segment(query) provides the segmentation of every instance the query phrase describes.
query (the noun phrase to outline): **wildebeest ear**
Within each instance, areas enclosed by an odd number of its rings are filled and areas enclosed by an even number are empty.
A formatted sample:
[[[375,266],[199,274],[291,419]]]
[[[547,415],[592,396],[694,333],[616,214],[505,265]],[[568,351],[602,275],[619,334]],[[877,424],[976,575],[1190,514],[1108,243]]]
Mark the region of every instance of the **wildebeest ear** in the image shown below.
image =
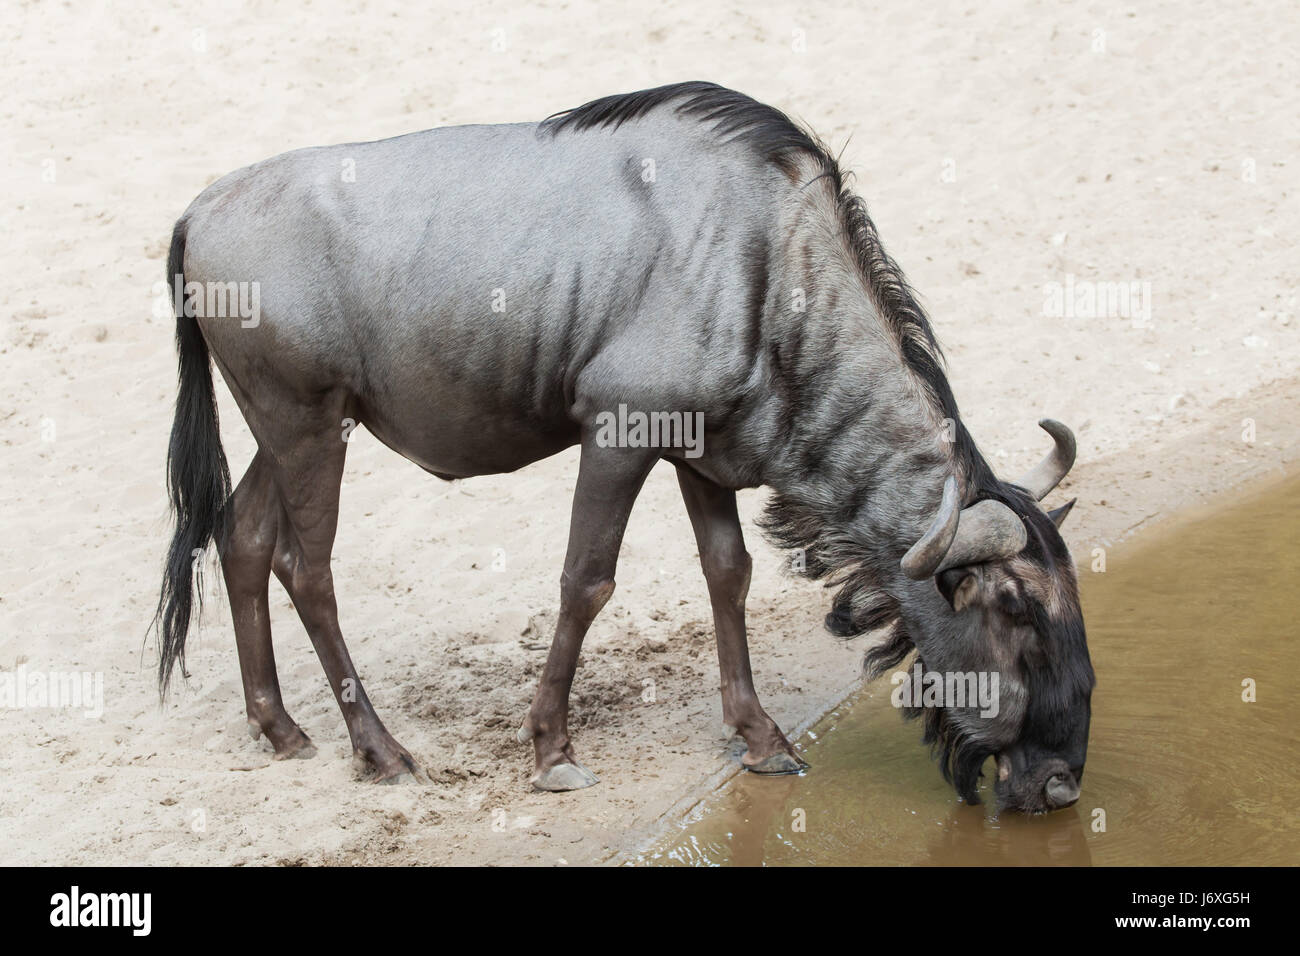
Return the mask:
[[[1077,497],[1063,505],[1047,512],[1048,516],[1053,522],[1055,526],[1059,529],[1077,501]]]
[[[954,610],[960,612],[973,603],[978,593],[978,582],[974,573],[968,568],[954,568],[943,571],[934,579],[940,592]]]

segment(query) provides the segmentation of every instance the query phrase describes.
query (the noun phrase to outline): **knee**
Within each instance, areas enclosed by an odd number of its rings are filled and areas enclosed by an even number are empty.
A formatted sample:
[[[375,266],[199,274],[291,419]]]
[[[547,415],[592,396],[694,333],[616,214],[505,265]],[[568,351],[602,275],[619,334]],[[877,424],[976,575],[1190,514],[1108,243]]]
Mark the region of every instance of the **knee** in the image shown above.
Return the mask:
[[[323,570],[312,568],[308,568],[299,571],[292,579],[291,591],[294,602],[300,612],[305,614],[314,609],[318,611],[324,606],[331,606],[334,599],[332,576],[327,568]]]
[[[565,573],[562,577],[561,586],[561,612],[590,623],[610,599],[615,589],[615,582],[612,577],[601,577],[594,579],[583,579]]]
[[[742,601],[747,597],[752,571],[752,558],[744,548],[727,549],[701,556],[701,561],[706,580],[712,589],[734,601]]]
[[[268,579],[274,542],[266,540],[257,530],[235,527],[221,547],[220,558],[223,572],[229,589],[236,591],[262,588]]]
[[[273,564],[273,568],[277,577],[289,592],[296,605],[300,608],[333,598],[332,577],[328,565],[322,566],[307,562],[299,551],[293,548],[276,548]]]

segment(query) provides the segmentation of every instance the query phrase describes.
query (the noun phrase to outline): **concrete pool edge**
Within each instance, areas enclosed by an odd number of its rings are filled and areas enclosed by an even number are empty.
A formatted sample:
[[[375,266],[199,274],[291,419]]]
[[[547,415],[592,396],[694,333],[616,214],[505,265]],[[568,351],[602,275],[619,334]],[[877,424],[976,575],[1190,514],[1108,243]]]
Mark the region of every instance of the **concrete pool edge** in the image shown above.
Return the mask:
[[[636,862],[634,858],[646,849],[656,844],[673,828],[682,825],[697,806],[708,799],[738,775],[745,772],[740,760],[729,752],[721,761],[721,765],[694,785],[689,792],[660,815],[652,824],[639,830],[635,839],[630,845],[613,851],[595,862],[599,864],[625,865]],[[796,744],[804,738],[808,732],[834,710],[842,705],[865,685],[859,675],[831,695],[822,698],[819,704],[798,723],[787,731],[787,737]]]

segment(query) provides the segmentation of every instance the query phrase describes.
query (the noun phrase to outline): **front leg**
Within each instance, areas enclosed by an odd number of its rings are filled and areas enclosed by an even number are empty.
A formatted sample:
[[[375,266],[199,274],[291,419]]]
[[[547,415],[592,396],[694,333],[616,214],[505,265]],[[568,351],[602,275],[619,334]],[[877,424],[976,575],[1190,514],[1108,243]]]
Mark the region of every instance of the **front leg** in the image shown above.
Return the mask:
[[[713,609],[721,678],[723,718],[729,734],[738,733],[746,740],[747,750],[742,762],[753,772],[773,774],[795,773],[807,767],[771,717],[763,709],[754,688],[746,636],[745,605],[749,586],[752,562],[744,544],[734,491],[722,488],[680,464],[677,468],[679,482],[695,535]]]
[[[561,583],[561,606],[555,635],[530,711],[517,736],[521,743],[532,739],[535,751],[535,773],[531,782],[537,789],[555,791],[580,789],[597,783],[597,778],[577,761],[567,729],[569,695],[583,639],[592,622],[614,591],[616,563],[623,535],[633,503],[658,456],[653,450],[600,447],[589,433],[584,435],[571,519],[568,547]]]

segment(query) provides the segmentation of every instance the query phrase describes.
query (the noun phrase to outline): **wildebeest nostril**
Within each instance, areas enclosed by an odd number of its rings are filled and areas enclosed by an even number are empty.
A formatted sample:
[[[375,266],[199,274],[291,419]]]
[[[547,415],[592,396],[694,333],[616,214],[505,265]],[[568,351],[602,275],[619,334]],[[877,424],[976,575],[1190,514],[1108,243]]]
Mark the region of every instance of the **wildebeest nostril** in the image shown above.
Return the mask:
[[[1069,773],[1053,775],[1047,782],[1045,788],[1045,796],[1050,806],[1057,809],[1068,807],[1077,801],[1080,793],[1079,788],[1073,776]]]

